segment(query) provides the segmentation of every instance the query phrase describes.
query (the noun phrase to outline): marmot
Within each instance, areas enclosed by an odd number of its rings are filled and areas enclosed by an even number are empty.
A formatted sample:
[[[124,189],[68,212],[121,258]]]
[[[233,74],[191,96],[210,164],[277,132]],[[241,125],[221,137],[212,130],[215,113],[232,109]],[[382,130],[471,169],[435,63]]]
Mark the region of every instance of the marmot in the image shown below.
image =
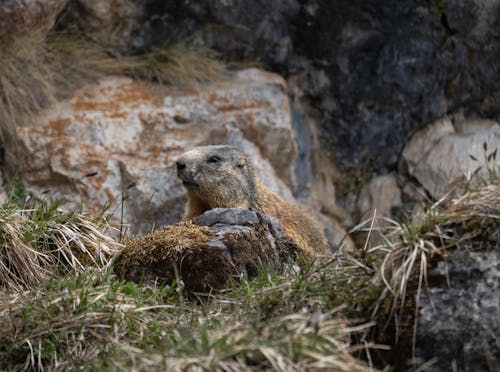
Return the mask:
[[[188,203],[185,215],[185,219],[191,219],[212,208],[253,208],[279,220],[285,233],[306,253],[311,256],[320,255],[330,255],[326,239],[321,229],[312,217],[308,215],[302,207],[297,204],[287,202],[263,185],[256,179],[253,169],[247,156],[235,147],[224,145],[216,146],[202,146],[196,147],[180,155],[176,162],[178,176],[187,190],[188,198]]]

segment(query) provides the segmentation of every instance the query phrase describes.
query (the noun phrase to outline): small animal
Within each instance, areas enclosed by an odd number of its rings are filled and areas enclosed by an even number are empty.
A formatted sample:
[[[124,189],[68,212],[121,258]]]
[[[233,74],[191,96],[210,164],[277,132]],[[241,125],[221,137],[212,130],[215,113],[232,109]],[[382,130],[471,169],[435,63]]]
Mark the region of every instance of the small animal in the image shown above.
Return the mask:
[[[310,256],[325,255],[330,255],[326,238],[317,222],[306,211],[300,204],[288,202],[264,186],[256,179],[253,168],[247,155],[235,147],[226,145],[198,146],[180,155],[176,162],[178,176],[187,190],[188,202],[184,219],[191,219],[213,208],[252,208],[277,219],[280,223],[286,235],[290,237],[300,249]]]

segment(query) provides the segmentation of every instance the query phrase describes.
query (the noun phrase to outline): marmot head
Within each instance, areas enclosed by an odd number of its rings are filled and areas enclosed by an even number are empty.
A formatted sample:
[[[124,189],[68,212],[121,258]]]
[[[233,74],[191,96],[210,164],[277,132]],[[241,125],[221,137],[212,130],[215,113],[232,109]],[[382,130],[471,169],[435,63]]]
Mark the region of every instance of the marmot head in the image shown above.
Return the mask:
[[[190,196],[194,196],[210,208],[253,207],[256,193],[253,171],[247,156],[235,147],[223,145],[216,146],[202,146],[196,147],[180,155],[176,162],[178,176],[187,189]]]

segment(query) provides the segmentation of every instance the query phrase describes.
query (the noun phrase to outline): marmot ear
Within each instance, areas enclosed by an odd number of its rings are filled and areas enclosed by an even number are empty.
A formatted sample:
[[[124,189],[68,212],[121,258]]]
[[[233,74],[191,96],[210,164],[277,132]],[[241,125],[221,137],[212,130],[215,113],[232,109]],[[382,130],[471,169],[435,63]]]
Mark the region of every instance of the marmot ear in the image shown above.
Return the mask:
[[[245,166],[246,162],[246,161],[245,157],[240,157],[236,162],[236,166],[239,168],[243,168]]]

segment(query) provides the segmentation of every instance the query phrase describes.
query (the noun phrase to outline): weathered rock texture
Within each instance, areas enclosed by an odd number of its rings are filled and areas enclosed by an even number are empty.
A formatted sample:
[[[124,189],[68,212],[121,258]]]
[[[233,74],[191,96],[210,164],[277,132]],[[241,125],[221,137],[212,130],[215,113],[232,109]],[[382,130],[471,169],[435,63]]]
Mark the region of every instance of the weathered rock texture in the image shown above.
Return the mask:
[[[124,249],[116,258],[114,265],[115,272],[120,276],[133,281],[153,281],[170,283],[179,276],[188,291],[201,291],[222,290],[228,282],[244,275],[251,278],[256,276],[260,268],[266,268],[278,273],[297,259],[301,253],[298,247],[282,232],[279,222],[259,212],[244,208],[231,209],[217,208],[206,212],[198,217],[194,222],[188,221],[161,228],[141,237],[129,240]]]
[[[317,171],[322,166],[315,163],[319,152],[324,152],[337,168],[348,171],[358,168],[370,179],[373,172],[379,174],[396,167],[404,144],[416,130],[450,113],[462,110],[466,117],[477,116],[496,118],[500,115],[500,81],[497,77],[500,52],[500,4],[494,1],[474,0],[423,1],[393,0],[385,2],[348,0],[268,1],[216,0],[204,2],[149,0],[140,3],[127,0],[69,0],[65,11],[61,10],[67,1],[14,2],[9,0],[0,9],[0,29],[8,30],[13,21],[28,27],[32,24],[28,16],[38,14],[41,7],[49,28],[59,11],[58,30],[77,28],[93,39],[121,53],[140,53],[158,45],[181,42],[214,48],[228,61],[256,61],[285,77],[288,83],[286,91],[293,98],[292,119],[298,156],[292,170],[282,164],[274,164],[299,198],[318,201],[317,206],[332,216],[340,216],[350,223],[348,216],[333,202],[331,194],[335,192],[332,182],[346,179],[345,175]],[[289,154],[277,145],[277,151],[264,153],[268,146],[259,148],[270,161],[286,158]],[[265,130],[255,134],[259,141],[266,142]],[[310,145],[313,135],[319,138],[319,147]],[[327,190],[328,197],[320,197],[318,190]],[[27,5],[36,10],[23,13]],[[21,20],[15,14],[25,14]],[[314,121],[319,128],[310,127]]]
[[[407,224],[392,239],[391,250],[382,268],[386,282],[391,284],[393,292],[382,301],[377,319],[379,325],[378,342],[392,344],[392,349],[386,353],[388,362],[397,370],[414,370],[445,371],[449,370],[470,371],[496,371],[500,363],[500,263],[500,181],[492,178],[489,183],[479,182],[470,184],[468,190],[456,197],[443,200],[426,211],[426,219],[418,224]],[[385,288],[384,294],[391,293]]]
[[[371,217],[375,216],[392,217],[392,208],[397,207],[401,207],[402,203],[400,190],[397,183],[397,177],[392,173],[391,175],[379,176],[372,179],[361,191],[357,204],[358,212],[362,220]]]
[[[70,100],[62,103],[42,116],[35,127],[18,128],[19,138],[26,151],[29,167],[24,174],[27,189],[40,196],[68,197],[68,206],[77,207],[81,203],[95,213],[111,202],[115,222],[122,220],[132,226],[135,231],[146,232],[154,227],[176,222],[181,218],[185,206],[184,190],[175,173],[175,157],[189,147],[210,144],[230,144],[239,147],[251,157],[258,177],[264,184],[287,199],[291,199],[291,193],[279,176],[289,184],[294,184],[293,163],[296,152],[288,102],[283,80],[275,75],[252,69],[238,72],[231,80],[195,91],[174,91],[163,87],[136,82],[126,78],[107,78],[97,85],[84,88]]]
[[[496,250],[471,252],[466,250],[456,251],[437,264],[429,273],[430,288],[422,292],[419,304],[419,310],[414,367],[424,362],[437,357],[434,367],[438,367],[444,370],[452,370],[455,366],[464,371],[492,371],[499,367],[500,358],[500,247],[496,246]]]
[[[14,33],[36,33],[36,37],[42,36],[52,28],[57,17],[67,4],[69,0],[3,0],[0,4],[0,37]]]
[[[120,52],[126,52],[131,46],[130,44],[132,32],[136,24],[136,20],[143,13],[141,2],[130,0],[70,0],[66,10],[60,19],[60,27],[73,32],[82,32],[87,36],[102,44],[112,48]]]
[[[448,117],[430,125],[415,134],[405,147],[402,156],[403,165],[405,165],[409,174],[417,179],[420,183],[433,198],[438,199],[445,195],[458,181],[469,180],[474,173],[476,177],[489,178],[488,171],[500,168],[500,154],[493,156],[495,152],[500,153],[500,126],[497,122],[481,120],[469,120],[465,122],[460,122],[454,125]]]
[[[344,169],[360,166],[378,171],[396,166],[402,147],[414,131],[448,113],[463,109],[466,116],[474,115],[497,117],[500,113],[498,67],[500,56],[500,2],[481,0],[414,1],[404,0],[377,1],[373,0],[310,0],[306,1],[288,0],[255,1],[235,0],[216,0],[205,2],[149,0],[142,3],[133,20],[124,19],[117,10],[115,19],[106,21],[114,24],[133,23],[126,45],[138,52],[163,43],[187,39],[217,49],[226,59],[239,61],[258,60],[267,68],[284,75],[290,85],[290,93],[300,101],[305,111],[319,123],[322,148],[326,149],[336,165]],[[119,5],[127,7],[127,1],[119,1]]]

